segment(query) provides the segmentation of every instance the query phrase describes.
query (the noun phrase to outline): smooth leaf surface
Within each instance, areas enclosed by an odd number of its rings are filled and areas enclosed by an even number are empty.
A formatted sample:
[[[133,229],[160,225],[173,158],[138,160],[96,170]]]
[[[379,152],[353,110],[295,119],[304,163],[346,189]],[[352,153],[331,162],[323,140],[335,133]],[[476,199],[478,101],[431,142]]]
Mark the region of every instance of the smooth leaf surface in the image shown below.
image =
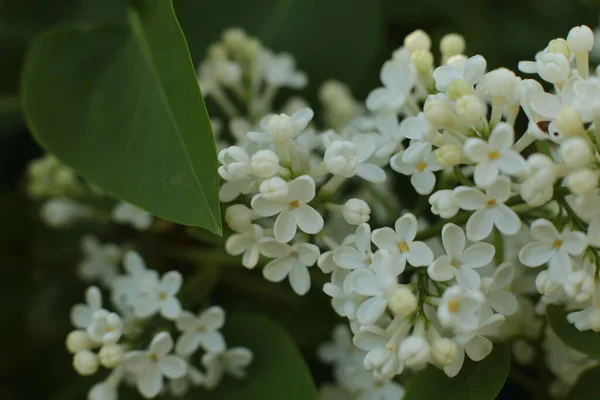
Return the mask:
[[[567,397],[567,400],[596,400],[600,398],[600,367],[596,367],[585,372],[580,376],[576,383],[571,389]]]
[[[176,19],[170,2],[158,0],[136,1],[137,7],[129,11],[128,26],[95,25],[60,27],[42,34],[33,44],[25,66],[22,88],[23,105],[32,131],[40,143],[60,159],[109,193],[137,205],[162,218],[186,225],[200,226],[220,235],[221,225],[219,212],[217,163],[214,141],[208,118],[184,37]]]
[[[466,358],[463,367],[457,376],[453,378],[447,377],[443,371],[431,365],[413,377],[407,384],[404,400],[426,400],[430,399],[443,400],[494,400],[501,390],[508,375],[510,367],[510,353],[508,347],[503,344],[495,344],[492,353],[481,362],[474,362]]]
[[[592,331],[580,331],[576,329],[574,325],[568,322],[566,318],[567,314],[562,308],[555,305],[549,305],[547,308],[547,319],[553,332],[568,346],[574,349],[597,359],[600,359],[600,334]]]
[[[233,313],[227,315],[224,332],[228,347],[243,346],[252,350],[254,357],[252,363],[248,369],[246,378],[242,380],[228,379],[214,391],[208,392],[193,398],[200,398],[207,400],[251,399],[272,400],[316,400],[318,395],[309,370],[296,346],[285,330],[277,323],[263,315],[248,313]]]

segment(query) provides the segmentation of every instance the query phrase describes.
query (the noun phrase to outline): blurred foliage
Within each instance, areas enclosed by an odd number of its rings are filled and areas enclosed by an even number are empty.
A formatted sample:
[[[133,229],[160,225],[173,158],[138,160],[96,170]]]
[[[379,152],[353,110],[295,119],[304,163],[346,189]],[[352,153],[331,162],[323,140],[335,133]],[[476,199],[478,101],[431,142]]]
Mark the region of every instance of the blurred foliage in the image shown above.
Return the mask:
[[[296,56],[299,68],[307,72],[311,82],[306,97],[314,103],[318,86],[324,79],[337,78],[349,83],[357,98],[363,98],[378,82],[380,65],[402,42],[405,35],[415,29],[422,29],[430,33],[435,44],[447,32],[459,32],[467,38],[467,54],[484,54],[490,68],[504,66],[515,69],[518,61],[530,59],[553,38],[566,35],[571,26],[582,24],[596,26],[600,12],[599,0],[427,0],[359,0],[348,2],[337,0],[174,0],[176,11],[187,38],[194,62],[202,60],[207,46],[228,26],[241,26],[276,51],[289,51]],[[69,307],[82,299],[84,286],[76,277],[75,270],[79,256],[79,237],[87,228],[74,232],[50,230],[37,221],[36,208],[21,192],[19,181],[27,161],[41,152],[29,139],[19,114],[19,78],[24,57],[32,38],[48,27],[67,21],[102,21],[120,24],[125,22],[126,0],[0,0],[0,184],[4,191],[0,198],[0,267],[2,271],[0,321],[5,349],[0,361],[0,399],[81,399],[94,379],[79,379],[70,367],[71,359],[64,348],[64,339],[69,327]],[[297,343],[310,366],[317,383],[329,379],[329,371],[316,361],[314,351],[316,344],[328,339],[335,320],[330,308],[319,306],[328,300],[316,289],[300,300],[286,286],[265,282],[258,271],[237,270],[220,274],[213,300],[228,309],[262,311],[282,323]],[[131,237],[132,232],[98,232],[102,238]],[[240,282],[256,280],[253,292],[245,291]],[[209,270],[206,275],[213,286],[220,273]],[[165,256],[155,254],[152,265],[160,268]],[[151,243],[145,243],[149,249],[157,248]],[[314,287],[321,286],[316,275]]]

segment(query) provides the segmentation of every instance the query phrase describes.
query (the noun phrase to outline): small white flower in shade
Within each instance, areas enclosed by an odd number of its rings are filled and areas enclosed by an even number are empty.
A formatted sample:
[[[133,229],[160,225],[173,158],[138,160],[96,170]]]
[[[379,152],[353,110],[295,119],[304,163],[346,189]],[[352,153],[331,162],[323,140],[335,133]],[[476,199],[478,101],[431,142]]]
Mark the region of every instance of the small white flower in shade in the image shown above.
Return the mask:
[[[364,367],[368,370],[373,370],[373,372],[378,379],[385,380],[390,379],[402,372],[405,366],[398,356],[398,352],[382,345],[371,350],[367,354],[364,359]]]
[[[225,314],[222,308],[217,306],[213,306],[204,311],[197,316],[187,311],[183,311],[177,319],[175,324],[182,334],[177,341],[176,348],[176,352],[181,355],[191,355],[201,346],[205,351],[212,352],[222,352],[225,348],[225,341],[219,329],[223,327],[225,320]]]
[[[178,356],[169,354],[173,348],[173,341],[169,333],[165,332],[159,332],[152,340],[147,351],[132,351],[125,354],[125,365],[128,370],[134,374],[137,387],[141,394],[146,398],[154,398],[159,394],[163,387],[163,377],[174,379],[182,377],[187,372],[187,364],[184,359]]]
[[[295,89],[301,89],[307,85],[307,78],[304,73],[296,69],[294,57],[287,53],[275,54],[267,50],[263,50],[259,56],[259,67],[262,72],[267,83],[276,87],[289,87]]]
[[[205,385],[206,378],[205,374],[197,368],[192,365],[188,362],[187,373],[183,377],[175,379],[169,380],[169,390],[171,394],[175,397],[183,397],[187,393],[190,388],[190,385],[196,386],[196,387]]]
[[[521,227],[521,222],[517,214],[510,208],[504,204],[511,195],[511,183],[508,177],[501,176],[490,186],[485,189],[485,194],[475,188],[462,186],[458,187],[454,190],[454,200],[459,207],[465,210],[472,210],[476,211],[468,218],[466,229],[467,237],[472,241],[479,241],[485,238],[491,233],[494,226],[501,232],[506,235],[513,235],[517,233]]]
[[[411,139],[410,145],[403,153],[402,160],[407,163],[412,163],[423,153],[431,153],[433,145],[432,144],[438,134],[437,129],[430,123],[422,112],[417,115],[418,116],[405,118],[400,125],[402,134],[407,138]]]
[[[374,89],[368,96],[366,102],[367,108],[371,111],[377,111],[385,109],[398,110],[404,105],[416,81],[416,71],[412,65],[392,60],[385,62],[381,70],[380,79],[384,86]]]
[[[514,133],[513,129],[509,124],[501,123],[495,126],[487,143],[483,140],[478,138],[471,138],[466,141],[464,145],[464,152],[471,160],[477,163],[475,168],[474,179],[475,183],[481,187],[485,187],[489,186],[495,182],[500,172],[504,174],[514,176],[523,172],[526,167],[525,161],[521,155],[512,149],[514,141]]]
[[[89,350],[94,346],[94,343],[89,336],[86,331],[82,330],[74,330],[67,335],[66,342],[66,346],[69,352],[74,354],[82,351]]]
[[[411,176],[411,183],[419,194],[424,195],[432,193],[436,180],[434,172],[443,169],[436,158],[434,153],[430,152],[422,152],[410,162],[405,162],[403,159],[403,151],[391,157],[390,161],[390,165],[393,170],[404,175],[408,175]]]
[[[109,286],[117,275],[118,265],[122,256],[122,249],[115,244],[110,243],[103,245],[95,236],[87,235],[82,238],[81,245],[84,255],[84,259],[79,263],[78,268],[79,275],[85,280],[89,281],[97,279],[105,285]]]
[[[289,193],[288,183],[281,177],[276,176],[265,180],[260,183],[259,188],[259,193],[262,199],[273,202],[281,202],[286,200]]]
[[[274,259],[265,265],[263,272],[263,276],[268,280],[272,282],[279,282],[288,277],[290,284],[295,292],[300,295],[306,294],[310,288],[311,284],[308,268],[316,263],[320,253],[317,246],[309,243],[297,243],[292,246],[278,242],[272,239],[266,239],[260,245],[260,250],[263,255]]]
[[[339,324],[332,330],[332,341],[326,342],[320,345],[317,349],[317,357],[323,362],[327,364],[341,364],[351,362],[357,351],[357,350],[352,341],[352,336],[350,331],[347,326],[343,324]]]
[[[76,371],[79,375],[86,376],[95,374],[98,370],[99,366],[99,361],[97,355],[89,350],[77,352],[73,358],[73,366]]]
[[[461,286],[452,286],[444,291],[437,312],[438,317],[442,325],[448,328],[452,328],[457,332],[471,332],[479,326],[478,311],[481,307],[484,301],[484,296],[478,291],[466,289]]]
[[[278,214],[274,227],[274,235],[276,240],[282,243],[289,242],[295,235],[298,227],[304,232],[310,234],[316,234],[322,230],[324,223],[322,216],[313,208],[307,204],[315,198],[315,181],[309,176],[303,175],[288,183],[288,193],[285,199],[277,201],[266,199],[260,194],[256,195],[252,198],[251,205],[257,212],[263,216],[272,216]]]
[[[586,266],[590,267],[592,264],[589,259],[586,258],[584,262],[584,269],[572,272],[569,276],[567,282],[564,286],[565,294],[577,303],[583,303],[589,300],[594,293],[595,286],[594,275],[591,271],[585,270]]]
[[[365,297],[365,299],[359,306],[356,314],[358,322],[362,325],[370,325],[375,323],[383,314],[388,306],[388,302],[395,292],[397,285],[397,276],[394,272],[393,258],[391,252],[386,250],[379,250],[373,256],[373,263],[370,269],[361,268],[353,270],[346,279],[343,286],[344,292],[348,295],[355,293]]]
[[[554,281],[565,284],[572,270],[572,265],[571,256],[578,256],[582,254],[587,246],[587,241],[586,237],[583,233],[565,228],[562,232],[558,232],[554,225],[549,221],[545,219],[538,219],[531,224],[531,234],[536,241],[528,244],[523,247],[519,254],[519,259],[523,265],[530,267],[535,267],[548,263],[550,278]]]
[[[263,229],[258,225],[252,224],[249,228],[242,232],[231,235],[227,240],[225,244],[225,250],[232,255],[238,255],[243,254],[242,263],[245,267],[251,269],[255,267],[259,259],[259,244],[263,236]]]
[[[121,318],[118,314],[109,312],[109,311],[102,309],[95,312],[92,316],[92,320],[90,324],[87,328],[87,333],[93,341],[105,344],[116,343],[120,338],[123,332],[123,324]]]
[[[74,326],[81,329],[86,329],[92,321],[92,317],[96,311],[102,309],[102,296],[100,290],[94,286],[90,286],[85,293],[86,304],[76,304],[71,310],[71,321]]]
[[[112,372],[107,379],[98,383],[93,386],[88,393],[87,400],[118,400],[118,389],[124,373],[124,367],[116,367]]]
[[[246,377],[246,369],[252,361],[253,355],[249,349],[242,347],[234,347],[219,353],[206,353],[202,358],[202,363],[206,368],[206,376],[205,387],[210,390],[217,386],[225,374],[227,374],[239,379]]]
[[[451,218],[457,214],[460,208],[459,207],[454,200],[453,190],[438,190],[429,197],[428,201],[431,206],[431,211],[434,215],[438,215],[443,218]]]
[[[418,306],[418,302],[417,298],[411,289],[407,286],[397,286],[394,290],[389,299],[388,304],[389,309],[397,316],[404,317],[410,315],[417,310]]]
[[[373,231],[372,238],[373,243],[380,249],[385,249],[391,251],[396,275],[403,272],[407,261],[413,266],[417,267],[422,266],[427,266],[433,262],[433,253],[429,247],[424,243],[419,241],[414,241],[417,233],[418,223],[416,217],[412,214],[405,214],[396,221],[394,230],[389,227],[381,228]]]
[[[491,277],[484,277],[482,280],[481,290],[486,300],[486,306],[497,312],[507,316],[513,314],[517,311],[518,307],[517,299],[514,294],[505,289],[510,285],[514,278],[514,268],[512,264],[508,263],[502,263],[497,268]],[[492,314],[491,310],[488,308],[488,314]]]
[[[452,82],[459,80],[463,80],[472,87],[483,78],[487,64],[485,58],[480,55],[476,55],[467,59],[466,63],[458,65],[447,65],[436,68],[433,73],[436,89],[440,91],[447,91]]]
[[[437,365],[444,367],[450,365],[454,359],[457,351],[457,346],[455,342],[451,339],[442,337],[442,338],[435,339],[431,345],[431,357],[433,362]]]
[[[304,108],[297,111],[291,116],[284,114],[276,115],[272,114],[265,117],[260,121],[260,126],[264,132],[248,132],[247,135],[249,140],[260,143],[273,143],[278,147],[289,145],[291,141],[303,131],[311,120],[314,114],[310,108]],[[282,156],[278,153],[280,157]]]
[[[262,149],[253,154],[251,158],[251,163],[252,173],[257,177],[263,179],[269,178],[275,175],[278,171],[280,167],[279,162],[279,158],[276,153],[271,150],[267,149]]]
[[[343,207],[342,214],[346,222],[351,225],[360,225],[369,221],[370,217],[371,210],[368,204],[363,200],[355,198],[351,198],[345,203]]]
[[[556,84],[560,84],[564,82],[568,79],[571,72],[571,68],[568,58],[562,53],[552,52],[545,50],[536,54],[536,61],[520,61],[517,68],[524,73],[537,73],[544,80],[550,83]]]
[[[344,241],[341,246],[333,251],[333,259],[336,265],[341,268],[351,270],[359,268],[367,268],[371,265],[373,254],[371,248],[371,228],[366,222],[357,227],[354,235],[351,241]]]
[[[570,312],[572,313],[567,314],[567,320],[572,324],[580,331],[591,330],[595,332],[600,332],[600,309],[595,305],[593,305],[580,311]]]
[[[93,209],[66,198],[55,198],[49,200],[44,203],[40,211],[40,216],[46,224],[52,227],[67,227],[82,219],[93,215]]]
[[[124,359],[125,352],[122,346],[113,342],[112,344],[105,344],[100,350],[98,354],[100,364],[109,369],[114,368],[121,364]]]
[[[474,269],[480,268],[490,263],[494,257],[495,249],[493,245],[483,242],[474,243],[465,249],[466,243],[466,239],[465,234],[461,228],[455,224],[449,223],[442,228],[442,241],[446,255],[439,256],[428,268],[428,274],[430,278],[436,281],[447,281],[456,277],[458,284],[471,289],[478,289],[480,282],[480,276]]]
[[[157,274],[145,274],[139,282],[141,293],[133,302],[134,312],[138,318],[147,318],[158,312],[166,319],[173,320],[178,317],[181,311],[181,306],[176,296],[181,287],[182,281],[182,277],[180,273],[176,271],[169,271],[163,275],[160,281]]]
[[[339,268],[336,268],[331,275],[331,281],[324,284],[323,288],[323,292],[332,298],[331,303],[334,310],[340,316],[349,318],[351,320],[356,320],[356,311],[360,303],[365,298],[357,294],[347,294],[343,289],[343,285],[347,277],[351,271]]]
[[[230,228],[238,232],[242,232],[251,227],[252,221],[260,216],[254,211],[243,204],[235,204],[228,207],[225,211],[225,221]],[[286,187],[287,190],[287,184]]]
[[[411,335],[403,340],[398,350],[400,359],[402,360],[407,367],[416,368],[421,368],[427,364],[430,361],[431,349],[429,342],[421,336],[415,335]]]
[[[454,339],[458,347],[454,358],[451,364],[444,367],[444,371],[448,377],[455,377],[460,371],[464,362],[465,354],[472,360],[476,362],[481,361],[490,354],[493,348],[493,343],[483,335],[492,335],[497,334],[500,326],[505,320],[504,316],[499,314],[494,314],[485,320],[482,324],[478,324],[474,331],[457,335]]]
[[[401,126],[398,122],[397,116],[393,114],[386,114],[375,119],[375,124],[380,136],[379,142],[376,150],[374,156],[380,159],[387,159],[398,150],[402,148],[402,141],[404,140],[404,136],[402,133]]]
[[[129,224],[139,231],[147,230],[152,225],[153,219],[152,215],[146,211],[129,203],[121,202],[114,207],[112,213],[112,219],[116,222],[123,224]]]
[[[219,174],[225,181],[238,181],[247,178],[252,172],[250,157],[244,148],[237,146],[232,146],[220,151],[218,155],[218,159],[221,165],[218,169]]]

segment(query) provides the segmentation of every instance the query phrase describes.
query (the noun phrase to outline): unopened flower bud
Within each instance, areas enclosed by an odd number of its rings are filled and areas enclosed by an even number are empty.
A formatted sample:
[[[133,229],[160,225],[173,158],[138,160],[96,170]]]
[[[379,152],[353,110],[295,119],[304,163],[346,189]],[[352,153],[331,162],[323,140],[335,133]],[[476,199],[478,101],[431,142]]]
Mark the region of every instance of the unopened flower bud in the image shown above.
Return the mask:
[[[553,186],[548,186],[543,188],[539,188],[534,185],[533,182],[527,182],[522,183],[520,190],[521,196],[526,203],[532,206],[541,206],[545,204],[552,199],[553,193]]]
[[[107,344],[103,346],[100,350],[98,354],[99,360],[101,365],[109,369],[113,368],[120,364],[124,358],[124,351],[122,345],[116,344]]]
[[[251,165],[255,176],[259,178],[265,179],[271,177],[276,174],[279,167],[279,157],[271,150],[267,149],[263,149],[256,152],[251,158]]]
[[[566,59],[570,59],[570,50],[568,46],[568,44],[566,40],[561,38],[557,38],[550,41],[547,47],[548,52],[555,53],[559,53],[564,55]]]
[[[217,61],[226,60],[227,58],[227,54],[225,48],[221,45],[216,43],[211,45],[210,45],[207,51],[209,60]]]
[[[355,159],[356,149],[352,143],[353,142],[342,140],[336,140],[331,142],[327,148],[324,155],[324,162],[329,171],[333,174],[349,177],[353,175],[358,161]]]
[[[69,352],[75,354],[85,350],[89,350],[93,347],[93,343],[86,331],[80,330],[74,330],[67,335],[66,342],[66,346]]]
[[[569,173],[565,178],[565,182],[568,188],[575,194],[582,195],[590,192],[598,187],[598,179],[599,177],[598,172],[587,168],[585,168]]]
[[[92,375],[98,371],[99,365],[98,357],[92,352],[88,350],[84,350],[86,351],[81,351],[76,354],[73,359],[73,366],[77,373],[83,376],[87,376]]]
[[[398,351],[399,358],[402,359],[407,367],[417,368],[422,367],[430,361],[430,346],[427,340],[421,336],[416,335],[412,335],[403,340]]]
[[[432,70],[434,61],[432,53],[428,50],[415,50],[411,55],[411,61],[417,71],[422,73],[426,73]]]
[[[513,94],[516,88],[517,80],[515,73],[507,68],[499,68],[487,73],[483,78],[483,84],[486,93],[493,97],[499,97],[504,98]]]
[[[583,303],[590,299],[594,292],[595,286],[594,278],[589,273],[579,270],[580,271],[575,271],[570,274],[564,287],[566,295],[578,303]]]
[[[459,206],[455,203],[453,194],[453,190],[440,190],[435,192],[430,196],[428,201],[431,206],[431,212],[436,215],[438,215],[443,218],[450,218],[457,214],[459,210]]]
[[[450,365],[453,361],[456,354],[457,348],[456,343],[452,340],[448,338],[439,338],[432,343],[431,349],[431,353],[432,359],[434,363],[440,366],[446,366]]]
[[[259,187],[259,191],[264,199],[271,201],[282,201],[286,199],[288,195],[288,185],[286,181],[281,178],[276,176],[265,180],[261,183]]]
[[[417,309],[418,305],[417,299],[413,292],[406,286],[399,286],[395,288],[389,299],[388,306],[392,312],[396,315],[400,317],[405,317],[410,315]]]
[[[244,44],[241,50],[243,54],[246,59],[251,60],[255,59],[259,54],[261,50],[262,46],[259,40],[254,38],[248,38]]]
[[[442,94],[428,96],[424,105],[424,114],[428,121],[433,125],[437,127],[443,127],[451,125],[453,119],[452,106],[448,98]]]
[[[584,135],[585,133],[582,117],[580,112],[573,108],[566,105],[557,115],[555,119],[555,122],[559,130],[567,136],[571,136]]]
[[[293,136],[293,129],[291,119],[288,115],[284,114],[274,115],[270,117],[266,125],[266,133],[274,140],[276,144],[281,145],[287,144],[291,140]]]
[[[580,25],[582,26],[575,27],[570,30],[566,40],[569,47],[572,52],[577,53],[584,53],[589,52],[593,48],[594,42],[594,33],[589,27],[585,25]]]
[[[565,82],[568,78],[571,72],[571,69],[569,61],[562,53],[544,53],[536,62],[537,71],[540,77],[547,82],[555,84]]]
[[[569,166],[576,168],[583,167],[592,161],[593,157],[590,147],[587,141],[581,137],[570,137],[560,143],[560,154],[563,162]]]
[[[537,276],[535,282],[536,287],[539,293],[543,295],[550,295],[562,286],[554,281],[550,279],[548,270],[542,270]]]
[[[405,37],[404,42],[404,47],[408,49],[409,51],[413,52],[419,50],[430,50],[431,46],[431,40],[428,34],[421,30],[416,30],[411,33]]]
[[[225,211],[225,221],[230,228],[236,231],[240,232],[245,230],[251,226],[252,221],[255,214],[255,211],[242,204],[235,204],[228,207]]]
[[[459,99],[464,96],[470,95],[474,95],[474,90],[472,86],[463,79],[454,79],[449,85],[447,91],[448,96],[451,100],[455,100]]]
[[[247,38],[246,34],[243,29],[235,27],[234,28],[230,28],[225,31],[222,38],[224,43],[230,50],[235,51],[239,50],[243,47]]]
[[[484,121],[487,111],[486,106],[477,96],[471,95],[463,95],[455,102],[455,112],[459,119],[467,125],[472,127],[480,124]]]
[[[450,33],[445,35],[440,42],[440,51],[445,58],[448,58],[455,55],[464,53],[465,48],[466,44],[463,36],[459,34],[454,33]]]
[[[348,224],[355,225],[359,225],[366,222],[370,219],[370,213],[371,211],[369,205],[363,200],[355,198],[351,198],[344,204],[342,213],[345,220]]]
[[[437,160],[442,166],[447,167],[452,167],[460,164],[462,156],[462,150],[458,146],[452,145],[443,145],[434,152],[435,156]]]
[[[81,219],[91,215],[92,213],[91,209],[73,201],[65,198],[54,198],[45,202],[40,211],[41,219],[50,226],[55,227],[66,227]]]

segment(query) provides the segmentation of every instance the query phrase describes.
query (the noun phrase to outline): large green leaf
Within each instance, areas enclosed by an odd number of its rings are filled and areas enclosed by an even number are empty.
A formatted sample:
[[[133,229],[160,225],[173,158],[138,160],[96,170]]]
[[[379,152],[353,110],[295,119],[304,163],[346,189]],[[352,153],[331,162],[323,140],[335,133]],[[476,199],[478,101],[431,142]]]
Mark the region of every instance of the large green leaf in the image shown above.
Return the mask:
[[[242,346],[249,348],[255,356],[248,370],[246,378],[242,380],[228,379],[214,391],[198,396],[204,400],[254,399],[269,400],[316,400],[318,395],[309,370],[293,341],[279,324],[264,316],[248,313],[233,313],[227,317],[224,329],[224,334],[229,347]]]
[[[91,25],[65,26],[47,31],[34,42],[27,59],[23,75],[22,98],[30,128],[40,143],[62,160],[109,193],[146,209],[157,216],[186,225],[200,226],[219,234],[221,230],[218,195],[218,182],[216,152],[209,121],[185,41],[169,1],[159,0],[136,1],[136,8],[129,10],[128,26]]]
[[[579,377],[574,387],[570,391],[567,397],[567,400],[596,400],[600,398],[600,385],[598,384],[600,381],[600,366],[587,371]]]
[[[600,359],[600,334],[592,331],[580,331],[572,324],[567,321],[566,316],[567,314],[564,309],[555,305],[549,305],[547,308],[547,319],[554,333],[568,346],[574,349],[597,359]]]
[[[412,378],[408,383],[404,400],[427,400],[431,399],[442,400],[490,400],[495,399],[502,387],[508,375],[510,367],[510,353],[508,347],[503,344],[496,344],[491,354],[480,362],[474,362],[467,360],[458,375],[452,378],[447,377],[443,371],[431,365]]]

